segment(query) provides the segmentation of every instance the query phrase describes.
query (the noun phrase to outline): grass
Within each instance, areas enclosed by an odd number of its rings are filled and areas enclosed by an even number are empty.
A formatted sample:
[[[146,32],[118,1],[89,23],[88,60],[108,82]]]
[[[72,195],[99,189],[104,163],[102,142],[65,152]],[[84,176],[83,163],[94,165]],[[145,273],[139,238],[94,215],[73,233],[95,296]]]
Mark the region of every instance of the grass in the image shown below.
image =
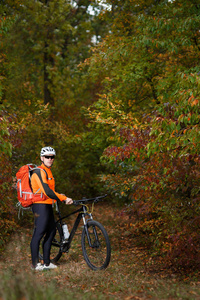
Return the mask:
[[[104,224],[109,234],[112,246],[112,259],[110,265],[106,270],[94,272],[88,268],[83,258],[80,246],[80,231],[68,254],[64,254],[60,259],[58,269],[50,271],[35,272],[30,269],[30,251],[29,247],[32,229],[28,228],[22,230],[15,233],[1,258],[0,265],[0,298],[6,300],[37,300],[81,299],[163,299],[200,299],[200,281],[194,278],[180,277],[177,273],[167,272],[167,270],[159,270],[152,260],[143,249],[136,248],[131,244],[124,231],[120,231],[120,220],[115,214],[115,210],[108,206],[106,209],[106,216],[97,215],[95,219]],[[98,211],[105,212],[105,207],[98,207]]]

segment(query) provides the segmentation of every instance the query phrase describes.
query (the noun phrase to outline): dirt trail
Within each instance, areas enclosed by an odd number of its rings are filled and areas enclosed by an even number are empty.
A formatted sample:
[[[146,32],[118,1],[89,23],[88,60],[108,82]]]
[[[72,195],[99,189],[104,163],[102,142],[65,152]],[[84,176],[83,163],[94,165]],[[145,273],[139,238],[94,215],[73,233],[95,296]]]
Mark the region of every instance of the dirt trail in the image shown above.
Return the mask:
[[[31,266],[30,245],[32,230],[31,226],[18,230],[13,235],[0,260],[0,273],[1,277],[7,273],[16,278],[30,278],[35,281],[36,286],[41,286],[46,287],[53,283],[57,290],[58,286],[60,291],[71,291],[76,299],[84,296],[88,299],[189,299],[200,299],[200,283],[198,279],[193,281],[185,279],[181,281],[179,276],[171,271],[162,269],[152,258],[148,256],[146,250],[135,247],[128,233],[125,229],[122,218],[117,213],[117,209],[110,205],[104,204],[105,205],[95,207],[94,218],[103,224],[108,232],[111,241],[112,249],[112,258],[109,267],[104,271],[95,272],[90,270],[83,259],[80,242],[82,229],[80,229],[76,237],[68,254],[64,254],[59,261],[58,269],[46,272],[33,272],[30,267]]]
[[[13,235],[4,252],[0,260],[0,273],[6,272],[4,270],[11,269],[16,274],[21,274],[22,272],[28,274],[32,274],[31,265],[30,243],[32,235],[32,226],[30,226],[23,228],[18,229]],[[63,273],[66,274],[66,269],[69,274],[69,271],[78,272],[82,270],[90,271],[87,266],[83,258],[81,247],[81,237],[82,227],[80,226],[73,241],[69,253],[63,254],[61,258],[58,263],[59,268],[58,275]],[[112,206],[108,205],[100,206],[96,205],[93,215],[94,219],[102,223],[106,228],[108,232],[111,239],[114,232],[115,226],[114,224],[116,209],[112,209]],[[45,280],[43,274],[38,272],[37,276],[41,281]],[[70,230],[74,218],[67,223]],[[26,212],[25,212],[22,218],[26,218]],[[115,238],[114,244],[118,243]],[[103,214],[106,212],[106,215]]]

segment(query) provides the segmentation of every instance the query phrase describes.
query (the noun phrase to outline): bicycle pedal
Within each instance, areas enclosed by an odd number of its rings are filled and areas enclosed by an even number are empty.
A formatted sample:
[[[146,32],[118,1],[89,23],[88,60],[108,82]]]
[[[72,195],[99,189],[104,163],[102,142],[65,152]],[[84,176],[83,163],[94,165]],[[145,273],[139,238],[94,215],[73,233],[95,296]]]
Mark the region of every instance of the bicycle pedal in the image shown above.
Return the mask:
[[[68,244],[70,242],[68,240],[64,240],[63,243],[64,244]]]

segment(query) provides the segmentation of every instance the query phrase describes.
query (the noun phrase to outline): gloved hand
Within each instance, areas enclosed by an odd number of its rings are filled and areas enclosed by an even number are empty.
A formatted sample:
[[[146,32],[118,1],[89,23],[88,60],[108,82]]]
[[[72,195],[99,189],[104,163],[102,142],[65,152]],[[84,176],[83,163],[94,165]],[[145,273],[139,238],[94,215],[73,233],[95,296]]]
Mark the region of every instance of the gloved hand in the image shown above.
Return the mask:
[[[73,203],[73,200],[72,199],[67,197],[65,201],[64,199],[65,204],[67,204],[68,205]]]

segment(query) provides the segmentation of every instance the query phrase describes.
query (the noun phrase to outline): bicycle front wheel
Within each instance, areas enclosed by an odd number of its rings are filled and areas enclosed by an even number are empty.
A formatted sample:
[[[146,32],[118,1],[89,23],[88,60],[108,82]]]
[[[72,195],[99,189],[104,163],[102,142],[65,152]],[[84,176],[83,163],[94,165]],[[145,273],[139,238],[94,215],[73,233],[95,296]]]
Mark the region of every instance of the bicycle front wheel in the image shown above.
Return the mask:
[[[96,221],[92,220],[93,221],[88,221],[87,225],[87,228],[84,227],[82,234],[81,241],[82,249],[84,258],[89,267],[93,270],[98,270],[105,269],[109,264],[111,256],[111,247],[108,235],[103,225]]]

